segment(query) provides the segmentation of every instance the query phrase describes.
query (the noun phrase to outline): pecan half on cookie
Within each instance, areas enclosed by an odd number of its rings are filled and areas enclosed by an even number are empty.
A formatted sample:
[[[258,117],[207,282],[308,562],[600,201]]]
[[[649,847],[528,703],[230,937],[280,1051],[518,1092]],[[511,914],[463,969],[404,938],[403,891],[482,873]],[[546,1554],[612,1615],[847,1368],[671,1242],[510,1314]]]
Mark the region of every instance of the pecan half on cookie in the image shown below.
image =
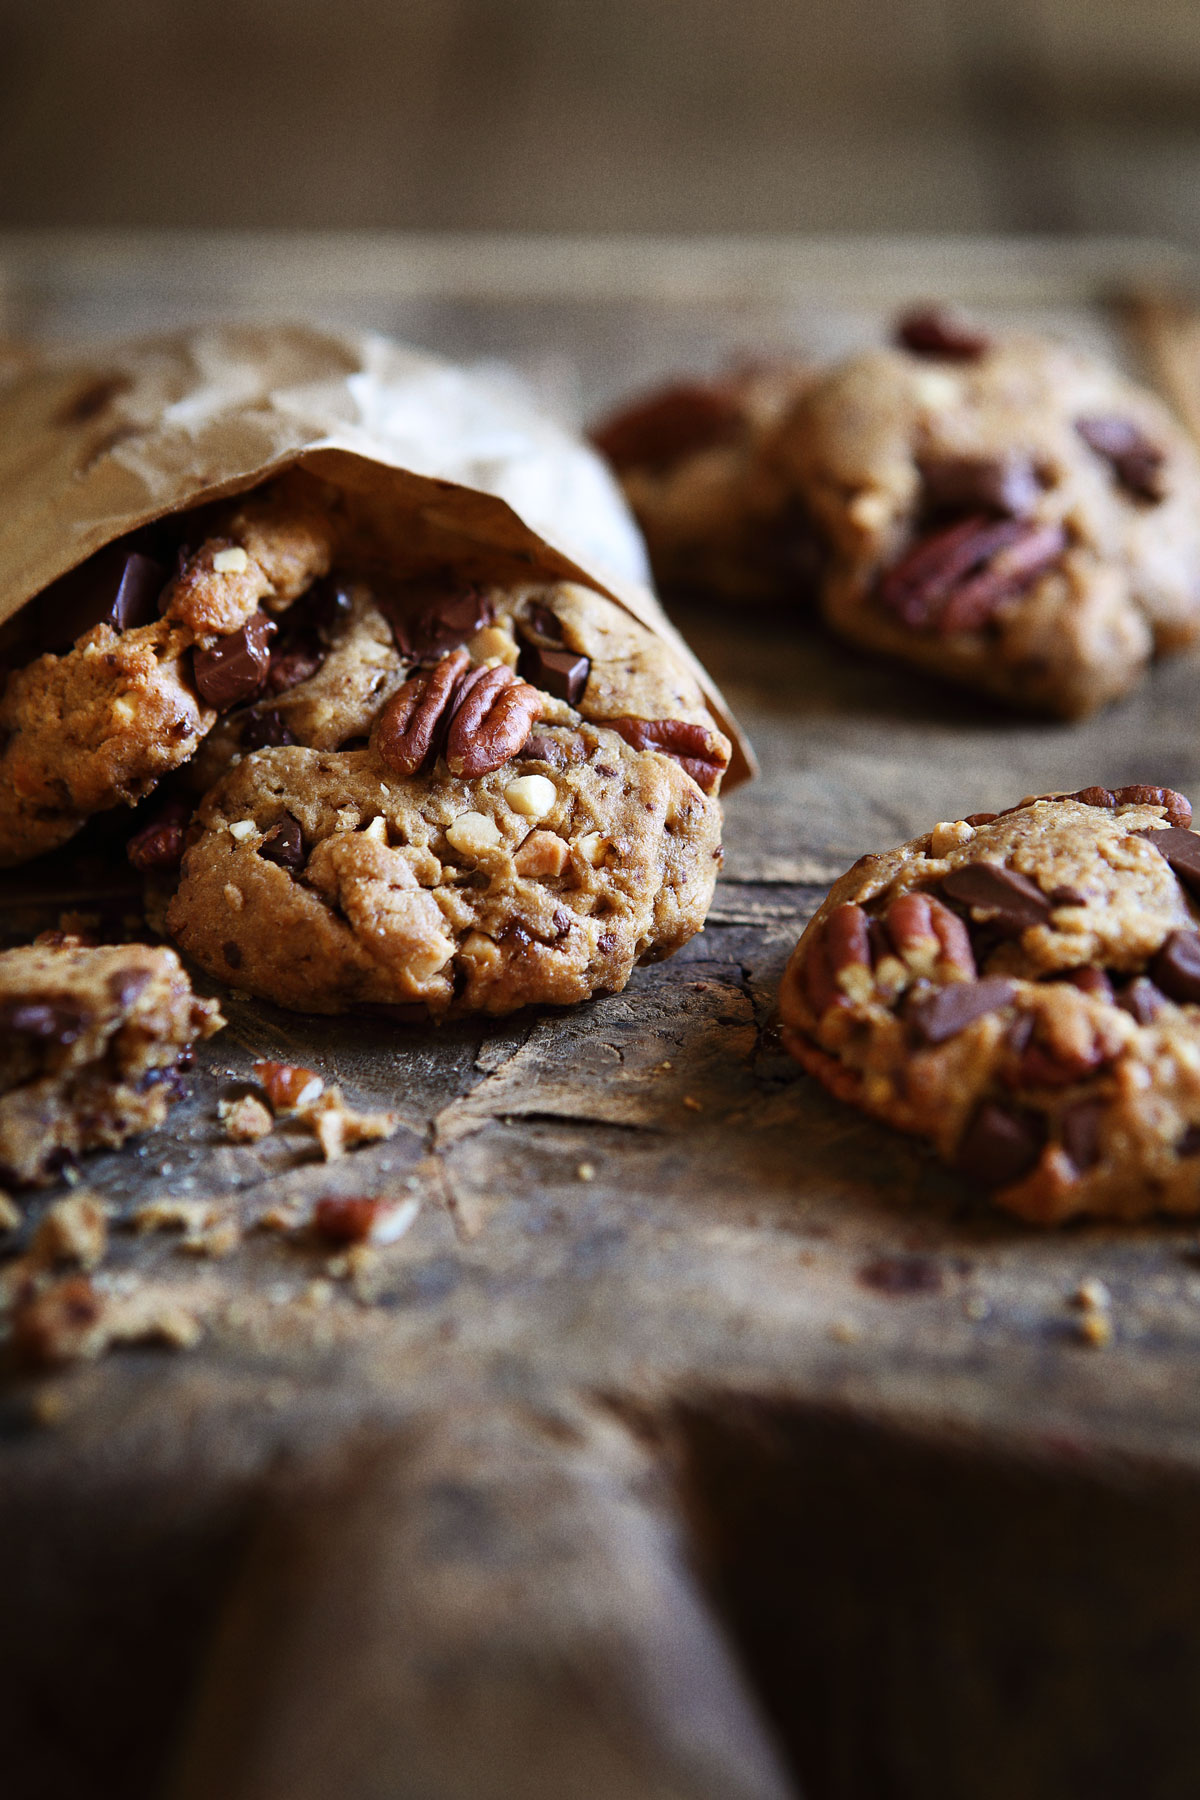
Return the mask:
[[[786,1048],[835,1095],[927,1142],[977,1190],[1028,1221],[1051,1224],[1082,1214],[1121,1218],[1200,1211],[1200,843],[1186,798],[1166,788],[1139,785],[1028,799],[1000,814],[950,821],[895,851],[863,858],[832,890],[788,961],[779,999]]]
[[[1178,649],[1200,635],[1200,455],[1157,398],[1092,358],[1043,338],[987,337],[931,312],[904,321],[897,347],[858,354],[813,383],[778,430],[776,464],[816,525],[826,555],[820,602],[828,624],[853,642],[1031,710],[1072,717],[1091,712],[1135,684],[1153,655]]]

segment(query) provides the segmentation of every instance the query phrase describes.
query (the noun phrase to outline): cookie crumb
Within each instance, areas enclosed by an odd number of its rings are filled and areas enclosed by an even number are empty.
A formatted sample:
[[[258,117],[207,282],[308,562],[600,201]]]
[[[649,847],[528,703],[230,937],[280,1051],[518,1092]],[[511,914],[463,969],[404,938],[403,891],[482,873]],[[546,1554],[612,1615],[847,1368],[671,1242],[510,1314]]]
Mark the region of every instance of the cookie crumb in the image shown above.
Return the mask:
[[[85,1269],[94,1269],[102,1261],[107,1248],[108,1234],[106,1210],[99,1197],[89,1190],[81,1190],[52,1204],[40,1223],[33,1239],[32,1250],[35,1260],[48,1264],[73,1263]]]
[[[582,1161],[576,1167],[576,1178],[582,1182],[590,1182],[594,1180],[597,1172],[594,1164],[588,1161]]]
[[[19,1229],[22,1222],[22,1215],[12,1198],[7,1192],[0,1190],[0,1233],[10,1233]]]
[[[1109,1289],[1103,1281],[1095,1277],[1088,1277],[1082,1280],[1071,1297],[1072,1304],[1090,1312],[1101,1312],[1109,1310],[1112,1304],[1112,1297]]]
[[[829,1334],[836,1342],[848,1344],[860,1341],[862,1334],[861,1328],[856,1321],[846,1316],[833,1321],[829,1328]]]
[[[339,1087],[335,1085],[326,1090],[315,1103],[300,1110],[298,1114],[300,1121],[315,1137],[326,1161],[338,1160],[349,1150],[363,1143],[389,1139],[399,1128],[399,1120],[393,1113],[360,1111],[347,1105]]]
[[[683,1106],[689,1110],[700,1113],[703,1109],[703,1103],[691,1095],[685,1095],[682,1102]]]
[[[234,1143],[245,1144],[256,1143],[271,1133],[274,1127],[273,1115],[263,1103],[252,1095],[244,1095],[234,1100],[218,1102],[218,1113],[227,1137]]]
[[[1079,1340],[1090,1347],[1099,1349],[1107,1347],[1111,1343],[1114,1333],[1110,1316],[1105,1311],[1090,1311],[1078,1320],[1076,1329]]]

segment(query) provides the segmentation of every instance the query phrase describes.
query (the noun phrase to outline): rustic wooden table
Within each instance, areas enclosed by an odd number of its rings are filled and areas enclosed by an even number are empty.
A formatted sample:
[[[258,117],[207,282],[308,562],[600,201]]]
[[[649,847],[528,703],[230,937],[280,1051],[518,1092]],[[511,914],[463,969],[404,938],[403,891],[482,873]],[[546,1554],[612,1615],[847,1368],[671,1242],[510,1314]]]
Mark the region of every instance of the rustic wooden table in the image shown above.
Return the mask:
[[[786,617],[706,611],[679,617],[751,733],[764,775],[729,800],[726,866],[707,930],[674,959],[577,1012],[420,1032],[286,1015],[235,996],[168,1128],[129,1152],[91,1159],[85,1177],[124,1219],[148,1197],[222,1198],[248,1234],[227,1260],[184,1256],[173,1238],[115,1231],[101,1281],[160,1285],[205,1320],[193,1351],[128,1350],[45,1377],[8,1375],[0,1392],[0,1712],[12,1800],[170,1794],[176,1799],[725,1800],[729,1797],[1184,1795],[1195,1790],[1192,1725],[1200,1699],[1200,1386],[1200,1242],[1186,1225],[1038,1233],[1000,1218],[910,1144],[838,1107],[774,1050],[766,1026],[782,961],[829,880],[861,852],[1037,789],[1154,780],[1200,794],[1196,658],[1173,661],[1119,709],[1077,727],[1027,722],[856,655]],[[582,418],[641,380],[748,349],[827,352],[877,334],[892,308],[936,289],[1000,323],[1037,322],[1129,355],[1107,298],[1132,278],[1191,279],[1185,261],[1119,245],[438,243],[398,240],[101,240],[0,238],[0,323],[13,336],[149,326],[222,309],[371,322],[467,360],[510,363],[559,411]],[[286,1128],[251,1149],[224,1141],[215,1107],[262,1053],[312,1065],[360,1101],[401,1110],[401,1134],[328,1167]],[[248,1229],[270,1206],[334,1193],[411,1194],[421,1209],[405,1237],[348,1272],[310,1245]],[[3,881],[10,937],[53,923],[75,893],[37,869]],[[1113,1341],[1089,1346],[1070,1298],[1087,1277],[1111,1290]],[[92,875],[87,903],[121,913],[129,898]]]

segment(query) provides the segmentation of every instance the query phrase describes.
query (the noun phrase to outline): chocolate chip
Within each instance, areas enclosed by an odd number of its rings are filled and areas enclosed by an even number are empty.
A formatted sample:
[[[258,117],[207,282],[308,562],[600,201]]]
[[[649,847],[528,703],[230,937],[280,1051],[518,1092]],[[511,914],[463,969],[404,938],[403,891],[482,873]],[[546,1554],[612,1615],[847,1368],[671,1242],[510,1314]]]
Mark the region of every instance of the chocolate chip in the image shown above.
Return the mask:
[[[1060,1118],[1059,1126],[1062,1148],[1077,1171],[1082,1173],[1093,1167],[1100,1157],[1100,1127],[1106,1110],[1104,1101],[1096,1097],[1077,1101],[1065,1109]]]
[[[1116,1004],[1132,1016],[1137,1024],[1144,1026],[1150,1024],[1166,1004],[1165,996],[1148,977],[1140,976],[1132,980],[1116,997]]]
[[[1051,911],[1051,902],[1033,882],[1019,872],[999,864],[981,862],[966,864],[950,872],[942,881],[942,890],[947,896],[972,909],[982,912],[991,926],[1004,936],[1015,936],[1032,926],[1045,923]]]
[[[960,1173],[988,1188],[1002,1187],[1020,1179],[1036,1165],[1046,1138],[1046,1123],[1042,1116],[1023,1109],[1010,1108],[987,1100],[976,1111],[961,1140],[956,1160]]]
[[[1162,475],[1165,453],[1146,436],[1134,421],[1117,415],[1084,417],[1075,421],[1075,429],[1086,444],[1109,464],[1121,485],[1135,497],[1154,502],[1162,501],[1165,491]]]
[[[523,634],[535,640],[545,641],[549,646],[560,645],[563,640],[563,627],[557,615],[547,606],[540,603],[533,603],[528,608],[522,618],[521,627]]]
[[[1009,517],[1021,517],[1031,512],[1040,499],[1041,489],[1031,459],[1016,453],[1001,456],[941,456],[922,459],[919,465],[923,483],[925,504],[931,514],[992,513]]]
[[[164,872],[179,867],[185,848],[185,832],[191,809],[180,801],[169,803],[149,822],[131,836],[126,844],[126,855],[132,866],[143,874]]]
[[[68,649],[79,637],[101,623],[121,632],[153,621],[157,616],[157,600],[167,582],[167,570],[160,561],[118,545],[108,547],[43,591],[35,603],[34,636],[40,648],[61,651]]]
[[[271,655],[265,685],[268,693],[273,696],[287,691],[300,683],[311,679],[320,669],[324,660],[323,652],[314,648],[294,648]]]
[[[953,983],[930,997],[918,1000],[909,1007],[907,1017],[917,1039],[927,1045],[939,1044],[956,1035],[977,1019],[1006,1005],[1012,1000],[1015,989],[1011,981],[998,977],[990,977],[980,980]]]
[[[570,932],[572,922],[570,913],[561,908],[556,908],[552,916],[552,922],[556,935],[560,939]]]
[[[1025,1052],[1031,1042],[1037,1022],[1036,1015],[1032,1012],[1018,1012],[1005,1032],[1005,1045],[1014,1054],[1019,1057]]]
[[[1172,870],[1186,889],[1195,896],[1200,897],[1200,834],[1174,826],[1168,826],[1160,829],[1150,828],[1138,831],[1134,834],[1147,840],[1162,854]]]
[[[1112,985],[1105,970],[1092,966],[1087,966],[1068,971],[1061,979],[1079,990],[1096,998],[1111,1002],[1114,998]]]
[[[1200,1002],[1200,932],[1177,930],[1170,934],[1150,964],[1150,972],[1159,989],[1170,998],[1179,1002]]]
[[[66,1000],[55,1001],[14,1001],[0,1005],[0,1032],[10,1032],[16,1035],[54,1043],[65,1047],[78,1039],[90,1016],[84,1009]]]
[[[1051,891],[1050,900],[1055,907],[1064,906],[1080,906],[1086,904],[1086,896],[1080,893],[1077,889],[1067,886],[1059,886]]]
[[[1175,1145],[1176,1154],[1182,1157],[1189,1157],[1200,1154],[1200,1126],[1193,1124],[1186,1127]]]
[[[236,942],[228,941],[222,945],[222,952],[227,964],[234,969],[240,968],[242,961],[242,950]]]
[[[600,933],[597,942],[597,949],[601,955],[610,956],[616,952],[618,944],[616,935],[610,932]]]
[[[450,587],[444,582],[412,582],[393,592],[379,594],[379,604],[389,619],[397,645],[402,655],[409,659],[423,659],[461,645],[495,620],[494,608],[486,595],[477,588]]]
[[[857,1278],[863,1286],[891,1295],[905,1295],[939,1292],[943,1285],[943,1272],[939,1264],[931,1257],[918,1255],[884,1255],[859,1267]]]
[[[520,677],[532,685],[572,705],[578,702],[586,687],[590,672],[590,661],[586,656],[567,650],[552,650],[536,644],[527,643],[522,646],[518,666]]]
[[[298,822],[288,813],[266,834],[257,853],[264,859],[290,870],[296,870],[303,866],[305,859],[302,831]]]
[[[193,651],[193,678],[201,697],[220,712],[254,698],[264,685],[270,661],[269,643],[276,630],[275,622],[259,611],[238,631],[219,638],[211,649]]]
[[[111,998],[122,1008],[131,1006],[150,983],[152,979],[152,973],[146,968],[114,972],[107,980],[107,990]]]
[[[915,353],[959,361],[974,361],[983,356],[991,347],[991,338],[969,326],[942,307],[932,306],[913,311],[901,318],[896,327],[896,340],[903,347]]]
[[[285,722],[284,715],[275,708],[262,711],[255,711],[248,714],[241,726],[240,741],[243,748],[247,750],[294,745],[296,740]]]

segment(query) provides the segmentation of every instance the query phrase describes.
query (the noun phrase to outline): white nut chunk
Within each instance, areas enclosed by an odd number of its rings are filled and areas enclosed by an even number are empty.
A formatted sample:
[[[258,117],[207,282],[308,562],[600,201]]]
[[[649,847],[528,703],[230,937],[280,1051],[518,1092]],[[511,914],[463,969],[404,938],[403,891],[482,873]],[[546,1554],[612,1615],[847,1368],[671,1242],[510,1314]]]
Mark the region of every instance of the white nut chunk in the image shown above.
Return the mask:
[[[525,878],[555,877],[562,873],[568,859],[568,848],[564,840],[550,830],[532,831],[515,855],[514,864],[517,874]]]
[[[248,569],[249,558],[245,548],[234,546],[217,551],[213,557],[213,571],[219,574],[242,574]]]
[[[594,868],[603,865],[609,846],[609,840],[596,831],[585,835],[578,840],[577,849],[582,859]]]
[[[462,814],[446,828],[446,838],[453,849],[464,855],[473,856],[495,847],[500,842],[500,832],[494,820],[486,814],[472,811]]]
[[[541,819],[551,811],[557,801],[557,790],[554,783],[545,776],[535,774],[517,778],[507,784],[504,790],[505,801],[514,811],[533,819]]]
[[[237,820],[228,825],[229,834],[236,840],[242,842],[257,834],[257,827],[253,821],[247,820]]]

